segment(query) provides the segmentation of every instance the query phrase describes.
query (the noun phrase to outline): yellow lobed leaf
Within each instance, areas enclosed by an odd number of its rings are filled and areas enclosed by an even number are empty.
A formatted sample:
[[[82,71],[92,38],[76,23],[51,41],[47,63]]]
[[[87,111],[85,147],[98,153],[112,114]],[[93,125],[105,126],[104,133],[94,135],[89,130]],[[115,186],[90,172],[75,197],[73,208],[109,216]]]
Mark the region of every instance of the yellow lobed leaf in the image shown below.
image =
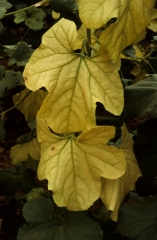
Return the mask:
[[[154,0],[79,0],[79,14],[82,21],[84,25],[88,28],[99,28],[106,24],[111,18],[118,18],[117,22],[111,25],[101,33],[99,40],[100,43],[102,43],[102,47],[107,49],[111,58],[113,62],[116,61],[123,49],[132,44],[143,39],[143,32],[150,23],[151,19],[151,14],[156,1]]]
[[[135,58],[129,57],[122,53],[120,55],[121,59],[126,59],[135,61],[133,60],[135,60],[139,62],[141,62],[141,61],[144,57],[144,55],[142,51],[135,45],[133,45],[133,47],[135,51]]]
[[[35,160],[39,160],[40,158],[40,146],[38,141],[37,138],[33,138],[30,142],[22,144],[18,144],[14,146],[11,148],[11,152],[10,156],[12,160],[12,163],[15,164],[20,163],[22,161],[26,161],[28,158],[28,154]]]
[[[51,90],[50,94],[46,97],[37,115],[45,119],[48,124],[53,130],[54,132],[61,133],[78,132],[88,130],[96,125],[95,120],[95,114],[96,102],[101,102],[105,107],[109,111],[117,115],[121,113],[124,104],[122,84],[121,84],[118,73],[118,63],[113,65],[107,58],[106,54],[102,54],[92,59],[88,59],[79,57],[72,63],[68,66],[62,67],[63,75],[57,79],[57,83],[53,91]],[[75,76],[67,77],[62,77],[67,75],[67,68],[70,73],[70,66],[72,70],[73,68],[72,74]],[[74,66],[79,65],[79,69]]]
[[[157,32],[157,20],[152,20],[148,28],[153,31],[156,32]]]
[[[75,60],[79,56],[73,53],[73,49],[77,36],[76,25],[71,21],[65,19],[61,19],[43,35],[41,45],[35,50],[26,66],[23,74],[25,81],[25,85],[31,90],[35,91],[42,87],[42,86],[46,87],[48,91],[52,91],[56,86],[58,81],[62,81],[60,79],[64,77],[68,80],[72,71],[72,67],[69,67],[69,63]]]
[[[134,68],[131,72],[132,74],[136,76],[136,78],[134,80],[134,84],[144,79],[145,77],[146,79],[147,74],[149,74],[147,70],[146,71],[145,67],[140,65],[139,68],[140,66],[140,70],[138,73],[138,69]]]
[[[46,6],[49,5],[49,0],[43,0],[39,2],[33,5],[36,7]]]
[[[147,27],[150,29],[155,32],[157,32],[157,9],[154,9],[154,10],[151,16],[151,22],[149,26]]]
[[[54,11],[52,11],[52,15],[53,19],[59,19],[60,15],[61,14]]]
[[[17,109],[21,111],[24,114],[25,118],[26,121],[30,121],[36,119],[37,111],[40,109],[41,105],[47,94],[47,92],[42,90],[38,90],[35,92],[31,92],[27,97],[21,104],[17,106]],[[19,93],[13,96],[13,100],[15,104],[19,101],[23,99],[28,93],[29,91],[31,91],[26,88],[22,93]]]
[[[100,196],[104,204],[106,205],[107,209],[113,211],[112,215],[111,216],[112,220],[117,221],[119,208],[123,201],[125,196],[131,191],[134,189],[136,180],[141,176],[141,174],[137,161],[133,152],[133,142],[125,126],[123,126],[122,129],[122,142],[119,148],[123,151],[127,163],[126,167],[126,171],[124,175],[121,177],[115,180],[113,180],[102,178],[102,185],[101,194]]]
[[[42,40],[42,44],[32,55],[29,62],[26,66],[24,73],[25,81],[27,87],[34,91],[43,86],[47,88],[50,93],[45,100],[38,114],[40,117],[44,118],[53,131],[60,133],[77,132],[87,130],[96,125],[95,120],[95,114],[96,102],[101,102],[107,110],[116,115],[120,115],[122,111],[124,103],[122,86],[118,72],[120,65],[119,59],[115,64],[111,63],[107,53],[103,52],[91,58],[86,57],[72,52],[75,45],[75,41],[77,37],[77,33],[75,24],[68,20],[62,19],[44,34]]]
[[[126,9],[124,10],[117,23],[113,24],[108,28],[104,31],[102,33],[100,36],[99,40],[102,44],[102,49],[105,46],[113,62],[116,61],[123,49],[132,44],[134,44],[140,41],[145,37],[146,33],[146,28],[150,23],[151,19],[151,15],[155,1],[153,0],[132,0],[128,1],[124,0],[125,2]]]
[[[118,0],[78,0],[77,2],[79,10],[79,16],[82,22],[85,26],[86,28],[93,29],[97,29],[101,27],[107,23],[111,18],[118,18],[122,11],[124,11],[126,7],[124,6],[127,4],[128,6],[128,1],[125,0],[126,3],[124,5],[123,3],[123,7],[120,8],[120,1]]]
[[[48,179],[48,188],[53,191],[53,196],[55,201],[58,206],[65,206],[70,210],[76,211],[88,209],[93,203],[100,196],[101,184],[100,178],[103,177],[111,179],[115,179],[121,176],[125,173],[126,163],[123,151],[112,146],[105,145],[114,135],[116,129],[110,126],[96,127],[88,131],[82,133],[77,137],[69,134],[65,137],[60,137],[52,133],[43,119],[37,117],[37,134],[41,149],[41,157],[38,169],[38,177],[40,180],[44,179]]]
[[[83,40],[86,39],[87,39],[87,31],[86,27],[82,24],[77,33],[77,38],[76,38],[73,50],[81,49]],[[97,37],[96,36],[93,29],[92,31],[91,29],[91,45],[94,45],[96,42]]]

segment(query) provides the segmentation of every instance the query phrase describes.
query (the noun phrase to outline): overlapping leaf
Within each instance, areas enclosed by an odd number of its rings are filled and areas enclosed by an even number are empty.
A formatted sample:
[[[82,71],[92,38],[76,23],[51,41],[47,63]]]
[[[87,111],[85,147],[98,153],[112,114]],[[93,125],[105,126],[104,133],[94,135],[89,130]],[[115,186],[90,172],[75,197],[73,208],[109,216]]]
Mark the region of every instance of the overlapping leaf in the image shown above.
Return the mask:
[[[8,9],[12,7],[12,5],[8,2],[5,0],[0,0],[0,19],[3,17],[7,10]]]
[[[38,141],[37,138],[33,138],[30,142],[22,144],[18,144],[16,145],[11,148],[11,152],[10,156],[12,160],[12,163],[15,164],[16,164],[22,161],[26,161],[27,160],[29,156],[35,160],[39,160],[40,158],[40,146]]]
[[[21,191],[26,193],[30,191],[35,187],[37,186],[36,183],[34,176],[34,172],[30,169],[29,168],[25,169],[23,168],[22,164],[15,168],[14,167],[5,169],[0,168],[0,196],[8,195],[9,196],[13,195],[18,192]]]
[[[34,129],[27,133],[21,136],[16,139],[16,143],[19,144],[30,142],[33,138],[37,137],[36,130],[36,128],[34,128]]]
[[[156,100],[157,96],[157,74],[154,74],[149,76],[135,84],[132,85],[125,88],[125,93],[124,91],[125,97],[125,101],[124,114],[125,116],[129,116],[137,118],[142,118],[148,114],[153,117],[155,117],[157,113],[157,104]]]
[[[25,21],[25,24],[30,28],[34,30],[40,30],[43,26],[43,20],[46,16],[45,12],[41,9],[35,8],[37,7],[33,7],[31,8],[26,11],[22,11],[18,13],[15,14],[15,17],[14,22],[17,23],[17,24],[22,22]]]
[[[30,200],[25,204],[23,210],[23,214],[25,218],[28,223],[23,226],[19,231],[17,238],[17,240],[53,240],[51,239],[60,240],[88,240],[86,239],[95,240],[103,240],[103,235],[101,229],[98,223],[89,218],[86,211],[80,212],[76,212],[68,211],[65,209],[60,209],[60,213],[56,213],[55,208],[52,201],[48,198],[43,198],[39,197]]]
[[[46,195],[45,190],[41,187],[36,187],[38,188],[33,188],[30,192],[26,194],[26,200],[29,201],[32,199],[37,198],[42,198],[46,197]],[[30,216],[28,221],[30,222]],[[44,214],[45,212],[45,207],[44,209]]]
[[[43,86],[47,88],[50,93],[45,100],[39,112],[39,116],[45,119],[50,127],[56,132],[60,133],[71,132],[77,132],[89,129],[95,126],[95,112],[96,102],[100,102],[104,104],[105,108],[116,115],[120,114],[123,108],[123,92],[122,85],[120,81],[118,73],[119,67],[119,60],[114,64],[112,64],[107,54],[103,52],[92,58],[88,58],[81,54],[77,54],[73,53],[73,50],[77,36],[77,33],[75,24],[68,20],[62,19],[50,29],[46,33],[43,37],[41,46],[35,51],[31,57],[29,62],[26,66],[24,73],[25,83],[28,88],[34,91]]]
[[[156,197],[148,199],[142,202],[136,202],[128,204],[125,204],[120,210],[120,214],[118,224],[118,229],[122,235],[124,235],[133,240],[148,240],[150,239],[157,240],[157,231],[156,227],[157,217],[157,201]]]
[[[87,39],[87,31],[86,27],[82,24],[77,33],[77,39],[76,37],[74,48],[73,48],[74,50],[81,49],[83,40],[86,39]],[[94,32],[94,30],[92,30],[91,33],[91,45],[95,43],[96,41],[96,36]]]
[[[106,179],[102,178],[102,187],[101,194],[100,196],[102,200],[107,208],[109,210],[113,211],[112,215],[111,216],[114,221],[117,221],[119,208],[123,201],[125,196],[131,191],[134,189],[136,180],[141,174],[139,167],[134,154],[133,151],[133,142],[125,126],[123,126],[122,129],[122,142],[119,148],[124,152],[125,158],[127,163],[126,170],[125,174],[121,177],[115,180]]]
[[[54,0],[50,0],[50,5],[52,9],[53,10],[58,13],[61,12],[73,13],[75,9],[76,10],[77,8],[76,1],[74,0],[57,0],[59,1]]]
[[[141,61],[144,57],[144,55],[142,51],[136,46],[134,45],[132,45],[128,47],[124,49],[124,50],[120,56],[121,56],[121,59],[126,59],[135,60],[139,62],[141,62]]]
[[[119,0],[121,1],[113,0],[93,0],[95,1],[87,0],[79,0],[79,15],[84,25],[88,28],[95,29],[99,28],[103,26],[112,18],[118,18],[118,21],[116,23],[112,24],[106,29],[101,33],[99,40],[102,44],[107,50],[112,60],[115,61],[124,48],[130,45],[139,41],[143,38],[143,34],[142,34],[146,27],[150,24],[151,18],[151,14],[156,1],[154,0]]]
[[[97,29],[103,26],[112,18],[118,18],[122,13],[125,9],[128,4],[128,2],[127,0],[125,4],[123,4],[123,8],[121,7],[120,9],[120,5],[121,1],[113,0],[112,0],[112,4],[110,0],[77,0],[79,11],[79,16],[83,24],[88,28],[93,29]]]
[[[8,62],[8,65],[11,66],[16,63],[18,67],[19,66],[25,66],[34,50],[30,48],[28,44],[24,42],[21,42],[16,48],[16,49],[12,55]]]
[[[24,114],[26,121],[31,121],[35,119],[36,117],[37,111],[40,109],[41,105],[47,94],[47,92],[43,90],[38,90],[35,92],[31,92],[27,97],[17,108],[19,110]],[[14,95],[13,99],[14,103],[16,103],[25,97],[29,92],[30,91],[26,88],[22,93]]]
[[[21,72],[17,71],[19,72],[11,71],[13,70],[5,72],[5,68],[2,66],[0,66],[0,97],[3,97],[4,93],[8,90],[12,89],[13,88],[18,84],[22,84],[23,82],[23,78]]]
[[[147,27],[150,29],[155,32],[157,32],[157,11],[155,8],[151,16],[151,22],[149,26]]]
[[[92,205],[95,200],[99,198],[100,194],[101,184],[100,177],[103,177],[111,179],[115,179],[121,176],[125,173],[126,163],[123,151],[112,146],[105,145],[114,135],[114,127],[108,126],[96,127],[86,132],[81,133],[77,138],[73,135],[69,135],[66,137],[62,137],[52,134],[44,120],[40,118],[37,118],[37,134],[41,147],[41,158],[38,169],[38,175],[39,179],[48,179],[48,188],[54,192],[53,197],[58,206],[67,206],[67,208],[74,211],[87,209]]]
[[[26,168],[29,168],[36,172],[37,172],[37,169],[39,164],[39,160],[37,160],[33,159],[28,153],[28,157],[26,161],[22,161],[22,165]]]

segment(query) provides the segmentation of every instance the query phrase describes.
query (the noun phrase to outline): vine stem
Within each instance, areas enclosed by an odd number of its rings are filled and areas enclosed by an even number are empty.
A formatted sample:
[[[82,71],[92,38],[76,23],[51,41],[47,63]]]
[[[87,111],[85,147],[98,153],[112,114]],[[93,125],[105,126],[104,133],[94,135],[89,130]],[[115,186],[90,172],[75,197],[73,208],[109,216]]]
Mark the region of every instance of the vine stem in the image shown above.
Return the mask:
[[[1,113],[0,112],[0,116],[2,116],[6,113],[12,110],[21,104],[29,95],[32,91],[31,90],[23,97],[25,98],[23,98],[17,102],[14,106]]]
[[[44,5],[48,5],[49,4],[49,0],[44,0],[46,1],[41,1],[28,7],[26,7],[22,9],[12,12],[8,13],[7,13],[2,17],[4,18],[11,15],[24,11],[25,11],[31,8],[36,7],[43,6]]]
[[[87,52],[88,57],[92,56],[91,55],[91,29],[88,29],[87,27],[87,40],[88,40],[86,44]]]
[[[81,55],[84,56],[85,47],[87,46],[87,39],[84,39],[84,41],[82,43],[81,51]]]

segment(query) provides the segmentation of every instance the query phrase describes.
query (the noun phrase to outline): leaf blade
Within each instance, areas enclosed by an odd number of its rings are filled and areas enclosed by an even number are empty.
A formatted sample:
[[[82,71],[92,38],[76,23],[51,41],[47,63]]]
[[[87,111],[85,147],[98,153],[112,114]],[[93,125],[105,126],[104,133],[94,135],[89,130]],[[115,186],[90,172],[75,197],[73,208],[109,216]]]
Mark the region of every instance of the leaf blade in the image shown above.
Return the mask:
[[[100,191],[100,177],[105,177],[114,179],[124,174],[126,165],[125,159],[122,151],[114,147],[108,146],[104,143],[114,135],[114,127],[97,127],[81,134],[77,139],[72,134],[67,137],[60,137],[51,133],[47,125],[44,120],[38,117],[37,120],[37,134],[41,149],[41,158],[38,169],[38,175],[39,179],[43,179],[47,178],[49,182],[48,186],[54,193],[53,197],[56,203],[60,206],[67,206],[68,209],[76,211],[77,210],[83,210],[89,208],[98,197],[99,199]]]

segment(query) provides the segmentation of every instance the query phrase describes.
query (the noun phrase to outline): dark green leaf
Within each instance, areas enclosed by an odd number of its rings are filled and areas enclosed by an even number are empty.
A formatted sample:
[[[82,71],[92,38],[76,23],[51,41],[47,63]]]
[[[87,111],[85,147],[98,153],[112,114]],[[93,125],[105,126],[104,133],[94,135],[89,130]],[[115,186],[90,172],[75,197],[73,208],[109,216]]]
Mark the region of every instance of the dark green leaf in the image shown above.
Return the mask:
[[[0,19],[3,17],[6,12],[6,10],[12,7],[12,5],[8,2],[4,0],[0,0]]]
[[[6,9],[5,8],[1,8],[0,11],[0,19],[3,17],[6,11]]]
[[[17,0],[9,0],[9,1],[12,5],[16,6],[16,3],[17,5],[19,1]]]
[[[50,5],[53,11],[54,10],[56,12],[66,12],[73,13],[75,9],[76,11],[77,9],[77,5],[75,0],[57,0],[59,1],[54,0],[50,0]]]
[[[18,2],[18,0],[15,5],[14,3],[14,5],[16,9],[16,10],[20,10],[28,6],[27,5],[27,4],[22,2]]]
[[[37,198],[43,198],[47,197],[47,193],[45,191],[42,187],[38,187],[33,189],[28,193],[26,195],[26,200],[29,201],[32,199]]]
[[[34,30],[39,30],[43,28],[43,20],[46,16],[45,12],[41,9],[35,8],[37,7],[33,7],[24,12],[20,12],[15,14],[15,17],[14,21],[15,23],[19,23],[23,21],[25,21],[25,24],[30,28]]]
[[[46,222],[50,222],[54,221],[54,206],[52,202],[49,198],[34,198],[24,205],[23,211],[23,215],[27,222],[33,224],[37,225],[41,225],[45,223]]]
[[[132,45],[127,47],[123,50],[123,54],[127,56],[127,57],[136,58],[134,59],[138,58],[135,56],[136,52],[133,46]]]
[[[35,172],[30,169],[25,169],[22,171],[18,172],[15,168],[10,168],[12,169],[0,169],[0,195],[12,195],[16,193],[18,191],[22,191],[26,193],[33,189],[35,186],[36,188],[36,183],[34,173]]]
[[[1,119],[0,120],[0,141],[4,139],[5,137],[6,130],[3,128],[5,123],[5,120]]]
[[[39,160],[37,160],[33,159],[28,153],[28,156],[27,161],[23,161],[22,163],[24,166],[24,167],[28,168],[26,167],[33,169],[31,170],[37,171],[38,166],[39,164]]]
[[[21,42],[16,48],[16,49],[12,56],[9,60],[8,65],[10,66],[15,64],[16,62],[17,66],[25,66],[28,61],[34,50],[30,48],[28,44],[24,42]]]
[[[0,8],[8,9],[12,7],[12,5],[6,0],[0,0]]]
[[[148,114],[153,117],[157,114],[157,74],[154,74],[137,83],[132,85],[125,88],[124,95],[125,102],[124,111],[124,116],[129,116],[138,118],[142,118],[147,114]]]
[[[151,41],[157,41],[157,36],[153,36],[153,40]]]
[[[14,22],[17,23],[17,24],[22,22],[25,21],[26,17],[26,12],[24,11],[20,11],[22,12],[17,13],[13,16],[15,16]]]
[[[18,84],[23,84],[23,77],[21,72],[7,71],[4,76],[5,68],[0,66],[0,97],[3,97],[3,94],[8,90],[13,88]]]
[[[79,240],[102,240],[102,236],[101,229],[98,224],[88,217],[86,211],[82,212],[71,212],[63,209],[64,216],[57,217],[54,211],[54,206],[50,199],[46,198],[35,198],[26,203],[23,210],[23,214],[26,219],[29,223],[29,224],[23,226],[19,231],[17,239],[20,240],[30,240],[28,239],[37,240],[53,240],[51,239],[60,240],[68,240],[72,239]]]
[[[138,162],[143,176],[146,177],[155,177],[157,172],[157,151],[151,143],[140,143],[137,141],[135,141],[134,146],[134,151],[136,158]]]
[[[118,221],[118,229],[122,235],[124,235],[128,237],[132,240],[151,240],[149,239],[157,240],[157,229],[156,225],[157,221],[157,202],[156,198],[152,198],[149,202],[149,200],[143,202],[139,202],[126,204],[120,208],[120,211]]]
[[[36,129],[34,129],[29,132],[21,136],[16,140],[17,144],[21,144],[30,142],[31,140],[37,136],[36,133]]]
[[[5,49],[0,43],[0,56],[3,56],[5,54],[4,49]],[[1,25],[1,21],[0,23]],[[3,26],[2,25],[2,27],[3,27]]]

